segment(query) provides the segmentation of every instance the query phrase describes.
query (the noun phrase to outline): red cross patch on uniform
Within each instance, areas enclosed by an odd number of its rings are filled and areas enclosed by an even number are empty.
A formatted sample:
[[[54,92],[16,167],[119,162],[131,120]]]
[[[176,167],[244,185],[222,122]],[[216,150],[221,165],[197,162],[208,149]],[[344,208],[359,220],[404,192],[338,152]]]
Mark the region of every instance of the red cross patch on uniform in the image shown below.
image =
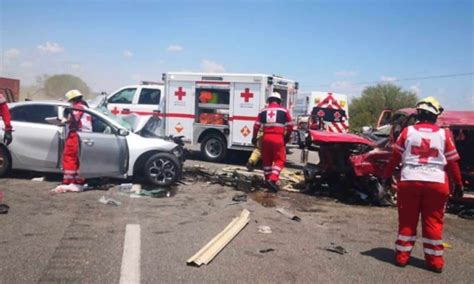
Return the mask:
[[[268,110],[270,111],[267,111],[266,115],[266,119],[267,123],[275,123],[276,121],[277,114],[276,111],[272,110]]]

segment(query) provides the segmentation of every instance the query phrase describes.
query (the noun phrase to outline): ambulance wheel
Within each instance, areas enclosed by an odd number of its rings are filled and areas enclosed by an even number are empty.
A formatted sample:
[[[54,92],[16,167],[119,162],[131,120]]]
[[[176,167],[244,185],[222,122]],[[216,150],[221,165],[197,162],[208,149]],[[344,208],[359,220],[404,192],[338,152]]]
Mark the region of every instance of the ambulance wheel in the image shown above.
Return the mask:
[[[177,158],[171,154],[167,153],[158,153],[151,156],[146,162],[144,168],[144,175],[147,181],[152,184],[158,186],[164,186],[164,187],[172,185],[178,180],[181,175],[182,168],[181,164]]]
[[[1,177],[5,176],[10,168],[11,162],[10,157],[6,148],[0,145],[0,177]]]
[[[201,152],[205,159],[206,160],[212,162],[221,162],[225,158],[227,150],[227,146],[225,142],[225,138],[214,134],[205,137],[201,144]]]

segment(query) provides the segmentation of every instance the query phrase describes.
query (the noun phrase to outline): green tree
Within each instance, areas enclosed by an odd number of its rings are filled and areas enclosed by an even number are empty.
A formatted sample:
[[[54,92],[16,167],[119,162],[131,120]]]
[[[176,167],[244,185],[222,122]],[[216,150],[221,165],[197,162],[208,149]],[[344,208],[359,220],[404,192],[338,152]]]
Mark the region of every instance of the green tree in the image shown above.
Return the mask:
[[[66,92],[72,89],[76,89],[80,91],[86,98],[91,94],[90,89],[86,83],[80,78],[76,76],[68,74],[62,74],[58,75],[54,75],[42,80],[44,82],[43,89],[46,95],[50,98],[58,99],[63,98]]]
[[[352,100],[349,106],[350,124],[351,131],[360,130],[361,127],[366,126],[374,126],[382,110],[388,108],[395,110],[402,108],[414,106],[418,99],[415,93],[410,91],[404,91],[398,86],[388,83],[383,83],[375,86],[371,86],[364,89],[361,96]]]

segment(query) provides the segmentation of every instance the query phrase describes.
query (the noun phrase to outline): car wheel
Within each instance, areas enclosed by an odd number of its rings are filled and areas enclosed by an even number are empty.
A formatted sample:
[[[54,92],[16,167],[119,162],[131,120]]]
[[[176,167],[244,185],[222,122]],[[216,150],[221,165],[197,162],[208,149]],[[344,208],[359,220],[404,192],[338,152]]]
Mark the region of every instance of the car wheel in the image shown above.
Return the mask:
[[[206,137],[202,140],[201,147],[201,152],[205,159],[206,160],[212,162],[220,162],[225,158],[227,150],[227,146],[225,142],[225,138],[220,137],[222,136],[214,135],[210,135]]]
[[[158,153],[151,156],[146,162],[144,168],[144,175],[147,181],[153,185],[162,186],[169,186],[173,184],[180,178],[181,174],[182,168],[181,164],[176,157],[171,154],[167,153]]]
[[[9,157],[7,149],[4,147],[0,146],[0,177],[2,177],[6,175],[9,169],[11,164],[10,157]]]

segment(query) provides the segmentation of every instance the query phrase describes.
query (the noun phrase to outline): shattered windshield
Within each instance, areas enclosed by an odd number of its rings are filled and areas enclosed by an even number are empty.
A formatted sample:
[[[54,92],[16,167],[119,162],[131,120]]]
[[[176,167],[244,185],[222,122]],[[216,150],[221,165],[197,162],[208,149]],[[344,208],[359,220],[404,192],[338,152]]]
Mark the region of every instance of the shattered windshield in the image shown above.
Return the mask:
[[[106,97],[104,96],[96,96],[96,97],[88,101],[89,106],[93,109],[105,115],[109,118],[120,124],[122,126],[126,128],[127,130],[132,131],[132,126],[126,121],[122,118],[111,113],[107,108],[105,103]]]

